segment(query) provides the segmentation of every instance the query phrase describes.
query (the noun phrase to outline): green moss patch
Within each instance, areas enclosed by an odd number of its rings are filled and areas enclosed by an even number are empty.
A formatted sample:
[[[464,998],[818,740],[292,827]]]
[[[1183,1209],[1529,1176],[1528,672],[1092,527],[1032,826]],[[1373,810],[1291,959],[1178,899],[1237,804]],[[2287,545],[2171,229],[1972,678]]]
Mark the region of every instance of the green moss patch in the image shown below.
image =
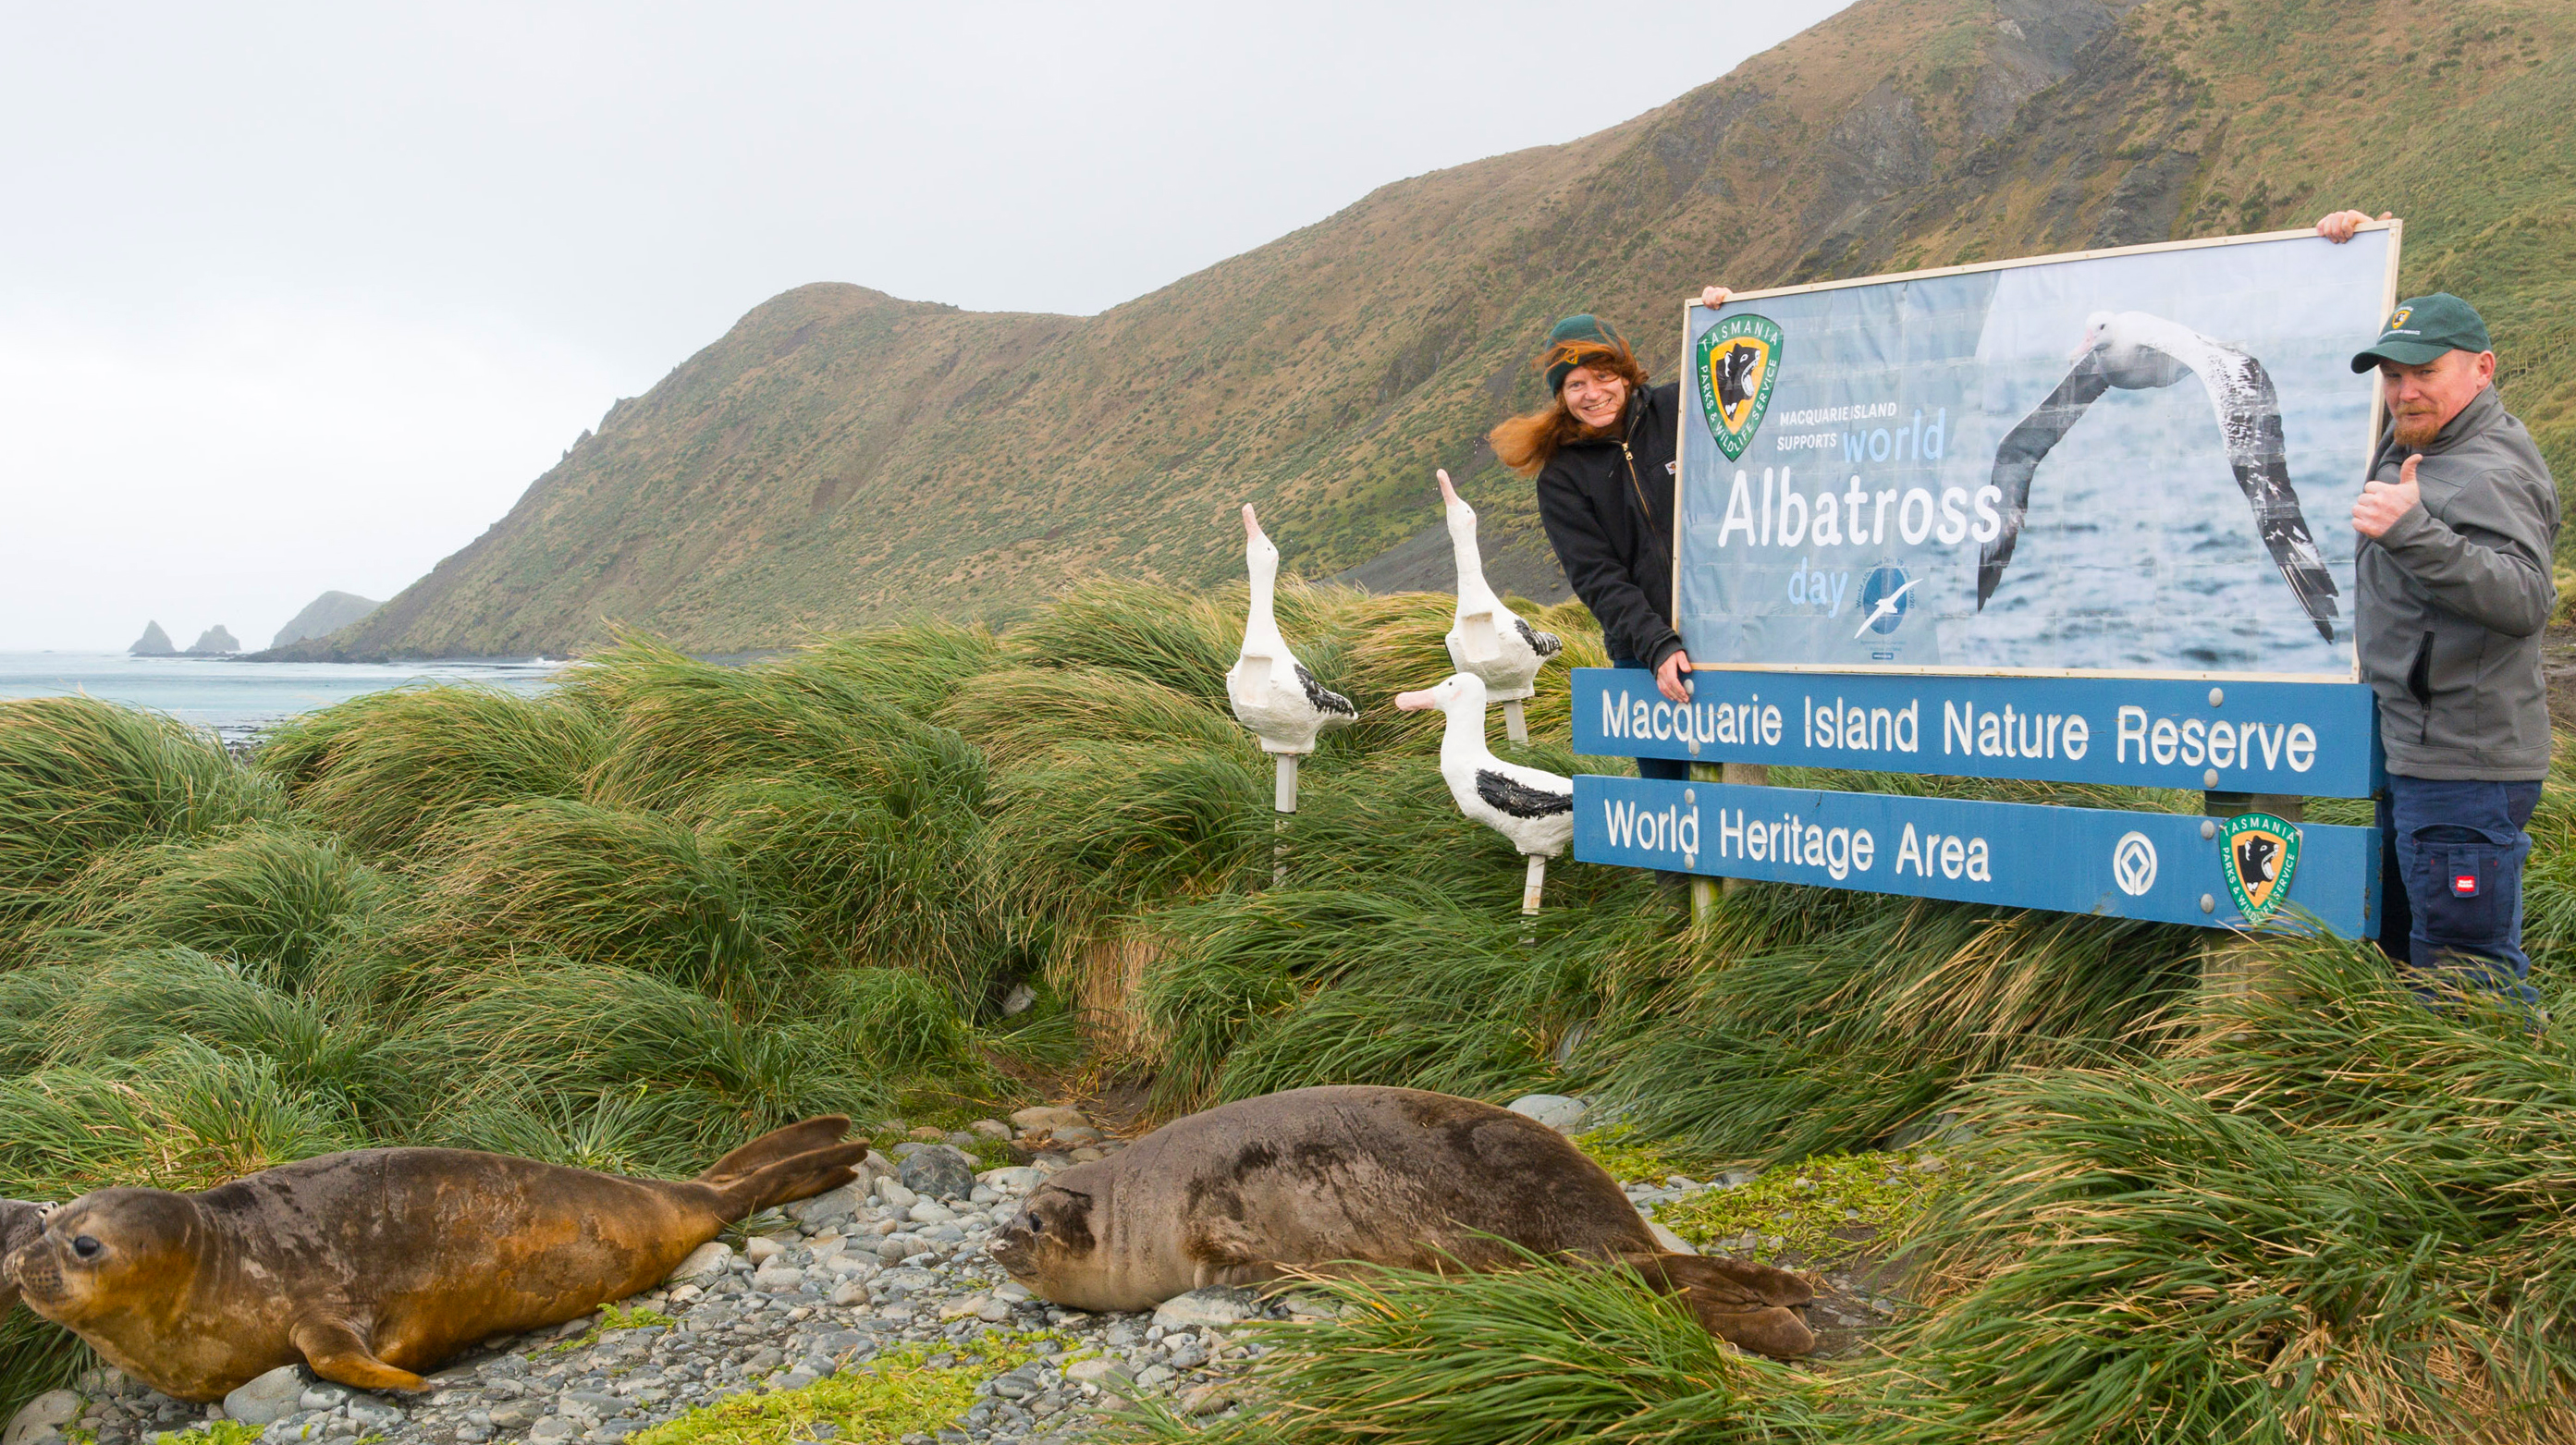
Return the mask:
[[[1821,1264],[1854,1252],[1872,1240],[1902,1232],[1937,1194],[1946,1175],[1947,1157],[1931,1150],[1821,1156],[1770,1170],[1750,1184],[1727,1190],[1711,1190],[1658,1210],[1656,1219],[1692,1243],[1770,1262],[1792,1257],[1807,1265]]]
[[[1632,1126],[1621,1124],[1573,1136],[1571,1142],[1619,1181],[1652,1181],[1658,1183],[1675,1174],[1690,1176],[1706,1173],[1702,1160],[1675,1152],[1665,1143],[1640,1138]]]
[[[828,1422],[836,1428],[835,1440],[856,1445],[893,1445],[906,1434],[939,1432],[974,1405],[978,1384],[1036,1359],[1042,1349],[1066,1343],[1057,1335],[994,1333],[939,1351],[956,1357],[954,1364],[934,1368],[930,1346],[909,1345],[882,1353],[863,1364],[796,1390],[734,1397],[713,1406],[694,1408],[679,1418],[635,1435],[635,1445],[784,1445],[815,1440],[815,1426]]]
[[[166,1432],[154,1436],[155,1445],[251,1445],[263,1434],[262,1427],[235,1420],[218,1420],[209,1422],[182,1432]]]
[[[675,1326],[678,1322],[675,1318],[647,1308],[630,1308],[612,1304],[602,1308],[600,1322],[582,1334],[545,1348],[538,1354],[560,1354],[582,1349],[594,1344],[607,1333],[626,1330]]]

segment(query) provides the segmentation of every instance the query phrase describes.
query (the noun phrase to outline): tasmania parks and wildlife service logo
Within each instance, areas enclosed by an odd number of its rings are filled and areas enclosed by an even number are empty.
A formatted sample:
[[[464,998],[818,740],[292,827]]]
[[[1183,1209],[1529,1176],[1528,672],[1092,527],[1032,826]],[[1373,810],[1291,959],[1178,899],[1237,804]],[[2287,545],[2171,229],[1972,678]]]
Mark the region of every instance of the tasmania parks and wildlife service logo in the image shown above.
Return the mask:
[[[2225,865],[2230,894],[2248,923],[2259,922],[2275,911],[2288,895],[2299,854],[2301,829],[2283,818],[2260,812],[2249,812],[2230,819],[2224,827]]]
[[[1719,447],[1730,461],[1740,459],[1763,418],[1772,395],[1785,339],[1779,327],[1770,319],[1751,313],[1724,314],[1698,339],[1694,368],[1702,407]]]

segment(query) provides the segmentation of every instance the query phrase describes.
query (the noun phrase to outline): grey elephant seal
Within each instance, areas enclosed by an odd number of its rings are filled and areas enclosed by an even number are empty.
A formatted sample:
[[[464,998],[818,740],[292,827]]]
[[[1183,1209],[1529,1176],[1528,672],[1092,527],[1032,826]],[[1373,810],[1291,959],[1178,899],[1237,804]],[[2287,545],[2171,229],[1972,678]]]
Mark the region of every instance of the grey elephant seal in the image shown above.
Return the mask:
[[[1345,1272],[1355,1267],[1505,1269],[1524,1262],[1513,1249],[1635,1267],[1655,1289],[1681,1295],[1710,1332],[1757,1353],[1789,1358],[1812,1352],[1815,1340],[1799,1312],[1813,1300],[1812,1285],[1795,1274],[1750,1262],[1665,1253],[1613,1178],[1552,1128],[1481,1101],[1397,1087],[1333,1086],[1294,1090],[1220,1106],[1166,1125],[1106,1159],[1065,1169],[1036,1190],[1002,1231],[992,1253],[1012,1277],[1051,1302],[1088,1310],[1141,1310],[1198,1287],[1258,1283],[1291,1268]]]
[[[636,1179],[476,1152],[402,1147],[306,1159],[193,1195],[138,1188],[104,1188],[58,1207],[0,1262],[0,1274],[35,1312],[69,1328],[125,1372],[180,1400],[213,1401],[262,1373],[303,1359],[323,1378],[365,1389],[422,1389],[421,1373],[481,1339],[564,1322],[653,1285],[734,1219],[850,1182],[868,1146],[839,1143],[850,1121],[826,1116],[781,1129],[732,1152],[693,1182]],[[14,1241],[25,1223],[14,1211],[0,1218]]]
[[[45,1207],[33,1203],[11,1199],[0,1199],[0,1266],[4,1266],[9,1255],[41,1234]],[[5,1267],[0,1267],[0,1315],[5,1315],[18,1300],[18,1290],[8,1277]]]

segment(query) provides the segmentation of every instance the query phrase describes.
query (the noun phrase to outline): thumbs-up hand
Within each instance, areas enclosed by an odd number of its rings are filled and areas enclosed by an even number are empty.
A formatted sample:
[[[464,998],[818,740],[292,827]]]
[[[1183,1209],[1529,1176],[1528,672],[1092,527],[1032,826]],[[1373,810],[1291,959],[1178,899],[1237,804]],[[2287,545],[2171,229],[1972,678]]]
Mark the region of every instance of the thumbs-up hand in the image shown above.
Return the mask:
[[[2417,477],[2421,453],[2411,455],[2402,463],[2399,482],[2392,484],[2374,480],[2367,481],[2352,510],[2353,526],[2362,536],[2379,539],[2407,513],[2420,505],[2421,495]]]

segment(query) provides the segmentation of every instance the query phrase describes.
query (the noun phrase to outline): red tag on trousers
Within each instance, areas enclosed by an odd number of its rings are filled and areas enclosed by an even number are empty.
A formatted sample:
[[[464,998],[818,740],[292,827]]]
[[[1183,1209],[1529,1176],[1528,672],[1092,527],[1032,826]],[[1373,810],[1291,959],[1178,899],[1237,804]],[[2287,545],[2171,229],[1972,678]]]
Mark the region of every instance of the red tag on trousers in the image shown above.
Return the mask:
[[[2463,874],[2455,875],[2452,885],[2452,890],[2456,896],[2468,897],[2477,895],[2478,885],[2476,874]]]

